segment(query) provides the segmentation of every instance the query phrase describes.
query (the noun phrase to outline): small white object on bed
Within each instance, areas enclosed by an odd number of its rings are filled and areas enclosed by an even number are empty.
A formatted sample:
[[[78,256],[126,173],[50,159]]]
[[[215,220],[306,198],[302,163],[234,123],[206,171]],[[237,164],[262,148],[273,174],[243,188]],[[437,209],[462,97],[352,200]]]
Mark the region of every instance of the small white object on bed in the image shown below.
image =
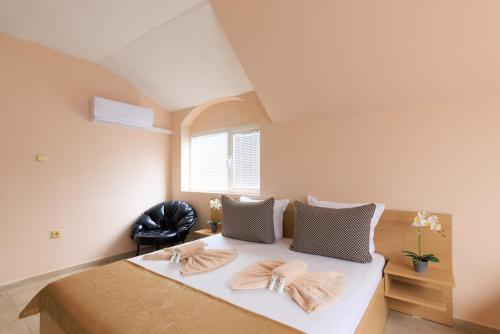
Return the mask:
[[[227,265],[213,271],[191,276],[181,276],[178,265],[169,263],[165,261],[153,261],[143,260],[142,255],[128,260],[151,271],[180,282],[241,307],[262,315],[307,333],[313,333],[324,334],[328,333],[349,334],[354,333],[367,307],[375,292],[381,278],[385,261],[382,255],[376,253],[371,263],[362,264],[326,257],[302,253],[294,252],[289,249],[292,240],[288,238],[279,239],[275,244],[268,245],[243,241],[224,237],[220,234],[202,239],[207,245],[207,249],[213,248],[222,249],[237,249],[238,257]],[[295,259],[300,259],[306,262],[310,271],[338,271],[346,274],[346,286],[342,295],[330,306],[325,309],[312,314],[307,314],[294,302],[287,295],[270,292],[266,289],[245,291],[232,291],[227,284],[235,273],[259,261],[273,258],[288,261]]]

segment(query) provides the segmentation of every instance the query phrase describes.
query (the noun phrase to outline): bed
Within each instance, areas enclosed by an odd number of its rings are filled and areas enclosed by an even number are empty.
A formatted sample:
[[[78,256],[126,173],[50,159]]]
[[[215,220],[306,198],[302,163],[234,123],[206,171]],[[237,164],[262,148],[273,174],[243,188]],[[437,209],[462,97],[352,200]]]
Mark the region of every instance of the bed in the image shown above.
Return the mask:
[[[280,333],[382,333],[388,310],[384,292],[382,274],[386,258],[401,258],[399,250],[412,240],[413,230],[408,227],[414,212],[386,211],[376,229],[375,242],[378,253],[370,264],[361,264],[313,255],[293,252],[288,249],[293,233],[293,212],[286,211],[284,222],[284,238],[272,245],[264,245],[231,239],[218,235],[203,239],[210,248],[236,248],[240,254],[233,262],[212,272],[183,277],[163,261],[145,261],[139,257],[91,270],[62,279],[47,286],[24,311],[24,315],[41,312],[40,333],[45,334],[100,332],[112,333],[159,333],[163,332],[210,333],[236,332],[243,333],[267,332]],[[342,295],[328,308],[310,315],[306,314],[285,294],[272,294],[265,291],[232,291],[226,286],[233,273],[254,262],[275,257],[286,260],[296,258],[306,260],[311,271],[341,271],[346,273],[346,288]]]
[[[207,248],[222,249],[238,249],[238,257],[231,263],[214,271],[197,275],[185,276],[181,275],[177,266],[165,265],[165,261],[148,261],[138,257],[128,260],[133,263],[162,276],[175,280],[241,307],[307,333],[320,334],[331,333],[332,324],[335,324],[335,333],[343,334],[354,333],[382,277],[382,272],[385,262],[384,257],[378,253],[371,263],[362,264],[314,255],[294,252],[288,249],[292,241],[288,238],[279,239],[275,244],[266,245],[226,238],[219,234],[204,239]],[[233,291],[228,288],[227,283],[234,273],[256,262],[272,258],[282,259],[286,261],[296,259],[304,260],[308,265],[309,271],[340,271],[346,274],[346,288],[336,302],[324,310],[313,314],[307,314],[299,306],[293,302],[287,294],[270,293],[266,290]]]

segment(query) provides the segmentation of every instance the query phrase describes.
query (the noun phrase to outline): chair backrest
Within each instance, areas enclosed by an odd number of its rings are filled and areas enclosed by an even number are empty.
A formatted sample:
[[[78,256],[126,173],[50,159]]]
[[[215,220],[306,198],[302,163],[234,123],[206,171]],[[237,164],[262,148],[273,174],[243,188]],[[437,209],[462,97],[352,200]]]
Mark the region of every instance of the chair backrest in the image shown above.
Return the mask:
[[[189,231],[196,222],[197,216],[196,212],[192,206],[185,202],[176,200],[178,201],[170,201],[162,202],[146,210],[137,220],[134,224],[132,230],[131,235],[132,239],[136,233],[145,229],[152,229],[146,223],[149,217],[153,222],[159,225],[161,229],[177,231],[180,237],[185,237]]]
[[[167,217],[166,217],[164,208],[166,202],[162,202],[160,203],[155,205],[144,212],[143,214],[150,217],[153,221],[159,225],[164,229],[167,228]]]
[[[164,202],[164,213],[166,217],[166,224],[169,229],[185,231],[187,233],[191,227],[195,224],[197,217],[196,212],[193,207],[184,201],[177,200],[175,201],[170,201]]]

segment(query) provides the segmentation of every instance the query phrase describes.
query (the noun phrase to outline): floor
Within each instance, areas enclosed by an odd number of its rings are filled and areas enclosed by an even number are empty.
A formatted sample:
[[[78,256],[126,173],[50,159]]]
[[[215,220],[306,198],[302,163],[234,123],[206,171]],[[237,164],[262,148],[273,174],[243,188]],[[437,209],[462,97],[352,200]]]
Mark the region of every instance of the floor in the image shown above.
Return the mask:
[[[20,286],[4,291],[0,291],[0,334],[39,334],[39,315],[32,316],[24,319],[18,319],[19,313],[31,299],[34,295],[46,285],[61,278],[83,271],[84,270],[77,270],[63,275],[55,276]]]
[[[459,329],[453,328],[430,321],[416,318],[408,315],[393,311],[390,311],[388,319],[385,326],[384,334],[399,334],[403,333],[406,334],[480,334],[484,333],[469,328]]]
[[[0,334],[34,334],[39,333],[39,315],[34,316],[20,320],[18,314],[37,292],[47,284],[63,277],[82,271],[81,270],[59,276],[57,276],[13,288],[5,291],[0,291]],[[385,328],[384,334],[425,334],[481,334],[472,330],[458,330],[432,322],[415,318],[401,313],[391,311]]]

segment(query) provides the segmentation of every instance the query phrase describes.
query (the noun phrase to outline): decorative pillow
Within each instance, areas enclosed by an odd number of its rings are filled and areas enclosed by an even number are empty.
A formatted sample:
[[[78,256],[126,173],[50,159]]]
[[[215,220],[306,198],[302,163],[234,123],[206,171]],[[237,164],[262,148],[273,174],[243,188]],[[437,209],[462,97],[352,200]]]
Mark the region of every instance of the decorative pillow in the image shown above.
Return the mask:
[[[318,207],[312,206],[296,201],[294,202],[295,220],[294,240],[292,244],[291,249],[298,252],[308,253],[342,259],[355,262],[364,263],[373,261],[369,250],[370,222],[376,207],[375,203],[352,208],[335,209]]]
[[[274,231],[273,214],[274,198],[270,198],[261,202],[240,202],[223,195],[221,196],[222,208],[222,221],[223,225],[222,234],[223,236],[241,240],[269,244],[274,243],[276,239]]]
[[[273,216],[274,228],[275,236],[277,240],[283,238],[283,215],[289,203],[289,199],[275,200],[273,210]],[[262,202],[262,200],[258,200],[245,196],[240,196],[240,202]]]
[[[309,205],[320,207],[333,208],[337,209],[344,208],[350,208],[362,206],[371,203],[345,203],[329,201],[321,201],[317,200],[314,196],[308,195],[308,201]],[[385,209],[385,204],[379,203],[374,203],[376,207],[374,214],[371,220],[370,229],[370,253],[373,257],[375,253],[374,234],[374,230],[380,219]]]

